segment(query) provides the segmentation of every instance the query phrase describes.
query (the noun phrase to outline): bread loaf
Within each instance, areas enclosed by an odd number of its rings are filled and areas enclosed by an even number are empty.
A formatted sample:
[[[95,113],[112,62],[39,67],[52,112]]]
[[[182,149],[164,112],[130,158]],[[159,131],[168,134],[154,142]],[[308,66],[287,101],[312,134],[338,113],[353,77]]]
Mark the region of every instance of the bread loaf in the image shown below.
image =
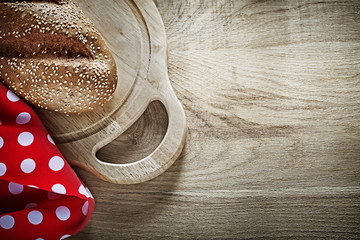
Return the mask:
[[[117,85],[117,76],[115,62],[109,50],[100,34],[89,20],[72,0],[24,1],[0,1],[0,80],[18,95],[36,106],[43,108],[68,114],[85,112],[100,106],[111,99]]]

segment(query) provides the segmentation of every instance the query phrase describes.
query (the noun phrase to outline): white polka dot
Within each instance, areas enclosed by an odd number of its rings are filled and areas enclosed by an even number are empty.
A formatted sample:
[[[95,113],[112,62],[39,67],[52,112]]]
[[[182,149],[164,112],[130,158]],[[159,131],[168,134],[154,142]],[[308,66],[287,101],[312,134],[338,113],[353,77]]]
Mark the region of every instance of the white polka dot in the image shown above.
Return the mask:
[[[29,173],[33,172],[36,166],[36,164],[34,160],[30,159],[26,159],[24,160],[23,160],[20,166],[22,171],[25,173]]]
[[[14,102],[18,102],[16,101],[20,100],[18,96],[15,95],[12,91],[8,90],[7,93],[7,97],[9,101]]]
[[[66,190],[64,186],[60,184],[54,184],[52,187],[52,191],[56,193],[63,194],[67,193],[66,192]]]
[[[2,125],[2,121],[0,119],[0,125]]]
[[[48,199],[53,200],[60,198],[62,196],[60,194],[52,192],[48,192]]]
[[[34,140],[34,136],[29,132],[25,132],[21,133],[18,137],[18,143],[23,146],[28,146],[32,144]]]
[[[49,166],[51,170],[56,171],[57,171],[61,170],[64,166],[64,161],[61,157],[57,156],[55,156],[51,158],[49,162]]]
[[[16,119],[16,123],[19,124],[24,124],[28,123],[31,119],[31,115],[27,112],[23,112],[19,114]]]
[[[86,187],[86,190],[88,194],[88,196],[94,199],[94,198],[89,189]]]
[[[71,236],[72,235],[65,235],[61,237],[60,240],[66,239],[67,238]]]
[[[89,202],[87,201],[83,204],[82,209],[82,213],[86,216],[88,212]]]
[[[53,144],[55,145],[55,143],[49,133],[47,136],[48,141]]]
[[[37,238],[34,240],[45,240],[42,238]]]
[[[3,147],[4,143],[4,141],[2,137],[0,137],[0,149]]]
[[[17,195],[21,193],[22,193],[22,192],[24,188],[24,186],[23,185],[11,182],[10,182],[8,186],[8,188],[10,192],[11,193],[15,195]]]
[[[41,212],[36,210],[34,210],[28,213],[28,219],[31,224],[35,225],[39,225],[43,220],[43,216]]]
[[[39,189],[39,187],[32,185],[26,185],[29,187]]]
[[[69,209],[68,208],[64,206],[61,206],[56,209],[56,214],[57,218],[63,221],[65,221],[69,219],[70,218],[70,214],[71,214]]]
[[[5,164],[0,162],[0,176],[2,176],[6,173],[7,169],[7,168]]]
[[[24,209],[28,209],[36,207],[38,205],[35,203],[30,203],[26,204],[26,205]]]
[[[15,223],[15,219],[11,216],[9,215],[5,215],[0,218],[0,226],[4,229],[11,229],[14,225]]]
[[[82,185],[80,185],[79,190],[78,188],[79,193],[87,197],[88,198],[89,197],[87,192],[84,186]]]

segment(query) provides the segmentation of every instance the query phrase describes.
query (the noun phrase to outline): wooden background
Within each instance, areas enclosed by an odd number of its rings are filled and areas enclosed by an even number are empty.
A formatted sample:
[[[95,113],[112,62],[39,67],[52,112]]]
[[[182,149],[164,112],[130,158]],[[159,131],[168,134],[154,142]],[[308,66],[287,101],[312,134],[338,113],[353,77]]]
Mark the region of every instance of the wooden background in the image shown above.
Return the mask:
[[[156,4],[163,19],[168,36],[169,60],[169,73],[172,85],[187,114],[189,133],[183,153],[171,168],[158,178],[138,185],[118,185],[107,183],[80,169],[75,169],[91,190],[97,201],[96,209],[88,225],[71,239],[244,239],[248,238],[267,239],[360,239],[360,1],[299,1],[173,0],[155,0]],[[133,133],[122,137],[121,141],[136,146],[141,140]],[[163,111],[155,103],[149,111]]]

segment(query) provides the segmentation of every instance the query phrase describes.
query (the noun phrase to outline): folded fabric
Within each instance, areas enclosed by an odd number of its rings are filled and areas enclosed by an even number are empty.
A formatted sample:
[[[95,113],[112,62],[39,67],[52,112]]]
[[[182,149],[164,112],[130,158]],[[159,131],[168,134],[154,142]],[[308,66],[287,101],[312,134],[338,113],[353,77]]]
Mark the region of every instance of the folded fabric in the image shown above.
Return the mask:
[[[0,83],[0,239],[25,239],[40,240],[63,239],[76,233],[87,223],[94,208],[94,199],[89,191],[67,163],[38,117],[32,109],[12,92]]]

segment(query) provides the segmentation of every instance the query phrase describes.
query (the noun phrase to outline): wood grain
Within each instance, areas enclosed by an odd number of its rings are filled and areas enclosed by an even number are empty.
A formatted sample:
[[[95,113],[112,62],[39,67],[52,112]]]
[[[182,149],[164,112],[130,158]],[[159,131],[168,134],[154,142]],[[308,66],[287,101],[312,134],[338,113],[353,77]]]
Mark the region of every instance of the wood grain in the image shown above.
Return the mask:
[[[105,3],[101,0],[77,0],[76,2],[101,33],[104,39],[109,45],[115,60],[119,80],[112,99],[103,106],[85,114],[73,115],[58,114],[44,110],[38,112],[41,118],[66,160],[72,165],[81,167],[96,175],[99,179],[120,184],[132,184],[147,181],[159,175],[169,168],[179,156],[184,146],[187,130],[185,113],[170,84],[167,68],[167,55],[166,32],[160,14],[152,0],[126,0],[122,1],[110,0]],[[145,128],[148,133],[143,132],[139,146],[132,148],[122,144],[118,146],[107,148],[106,146],[117,138],[127,134],[136,128],[138,132]],[[161,103],[166,112],[162,114],[150,110],[145,113],[152,116],[148,119],[158,119],[152,122],[137,121],[153,101]],[[160,129],[164,129],[164,133],[157,142],[149,136],[156,136]],[[106,161],[102,159],[103,152],[108,152],[105,156]],[[159,127],[158,124],[166,124]],[[143,153],[148,153],[145,157]],[[129,61],[125,60],[129,57]],[[107,156],[111,155],[111,159]]]
[[[189,133],[184,150],[179,160],[162,175],[151,181],[141,184],[120,186],[101,181],[80,169],[75,169],[92,191],[97,201],[96,209],[89,223],[74,239],[288,239],[360,239],[360,3],[356,1],[251,1],[207,0],[186,1],[156,0],[156,4],[163,19],[168,37],[168,50],[169,74],[173,88],[184,106],[188,121]]]
[[[106,162],[119,164],[130,163],[138,159],[142,159],[151,154],[160,144],[166,134],[168,123],[168,116],[164,105],[158,101],[153,101],[148,107],[139,119],[128,129],[122,134],[110,143],[102,148],[96,153],[99,159]]]

